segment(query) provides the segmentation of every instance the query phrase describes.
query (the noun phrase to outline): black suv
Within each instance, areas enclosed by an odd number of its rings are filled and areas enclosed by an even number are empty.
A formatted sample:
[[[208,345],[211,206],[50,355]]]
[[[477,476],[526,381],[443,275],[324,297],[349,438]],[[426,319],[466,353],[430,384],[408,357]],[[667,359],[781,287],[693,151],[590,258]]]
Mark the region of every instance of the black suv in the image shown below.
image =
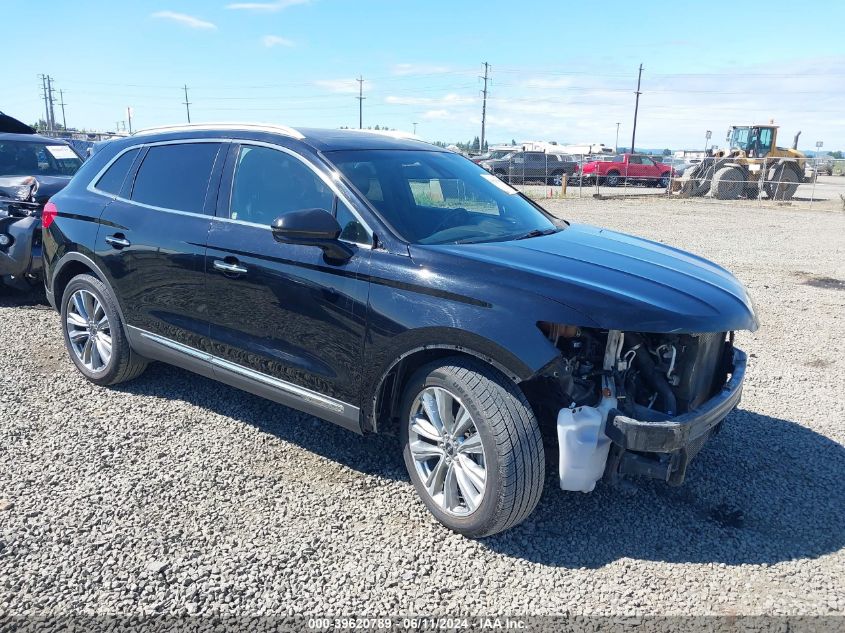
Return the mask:
[[[359,433],[398,433],[412,482],[431,512],[448,527],[473,537],[494,534],[525,520],[540,499],[545,473],[543,426],[556,433],[560,484],[566,490],[590,491],[601,477],[612,483],[625,475],[656,477],[674,485],[682,482],[687,464],[739,401],[746,356],[732,346],[733,331],[758,327],[748,296],[736,279],[717,265],[666,246],[609,231],[564,223],[466,158],[425,143],[366,132],[230,125],[159,128],[108,144],[85,163],[68,187],[52,198],[43,215],[47,297],[59,311],[68,353],[81,373],[99,386],[135,379],[150,360],[166,361],[328,420]]]
[[[564,178],[573,176],[577,170],[577,162],[569,155],[542,152],[516,152],[501,158],[484,160],[477,163],[488,171],[498,176],[510,184],[528,184],[532,182],[560,186]]]

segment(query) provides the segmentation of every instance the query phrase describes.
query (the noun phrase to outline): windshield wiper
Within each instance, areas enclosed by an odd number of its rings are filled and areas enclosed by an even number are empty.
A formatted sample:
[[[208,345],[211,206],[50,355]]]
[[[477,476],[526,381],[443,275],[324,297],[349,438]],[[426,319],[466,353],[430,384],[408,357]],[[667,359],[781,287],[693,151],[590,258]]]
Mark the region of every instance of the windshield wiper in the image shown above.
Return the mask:
[[[510,239],[514,240],[519,240],[532,238],[542,236],[549,235],[558,232],[558,229],[554,228],[548,229],[535,229],[528,232],[524,234],[519,235]]]

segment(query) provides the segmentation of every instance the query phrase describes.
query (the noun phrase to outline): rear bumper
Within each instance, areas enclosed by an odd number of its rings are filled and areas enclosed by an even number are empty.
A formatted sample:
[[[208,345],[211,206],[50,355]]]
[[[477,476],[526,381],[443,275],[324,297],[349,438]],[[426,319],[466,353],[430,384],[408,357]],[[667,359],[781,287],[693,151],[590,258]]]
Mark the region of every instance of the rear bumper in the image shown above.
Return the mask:
[[[677,486],[683,481],[687,465],[708,439],[718,431],[723,420],[740,402],[748,357],[740,350],[734,348],[730,378],[724,385],[721,391],[696,409],[684,414],[661,421],[642,421],[627,416],[615,410],[610,412],[604,432],[615,445],[615,459],[608,460],[608,468],[612,473],[642,475],[662,479]]]

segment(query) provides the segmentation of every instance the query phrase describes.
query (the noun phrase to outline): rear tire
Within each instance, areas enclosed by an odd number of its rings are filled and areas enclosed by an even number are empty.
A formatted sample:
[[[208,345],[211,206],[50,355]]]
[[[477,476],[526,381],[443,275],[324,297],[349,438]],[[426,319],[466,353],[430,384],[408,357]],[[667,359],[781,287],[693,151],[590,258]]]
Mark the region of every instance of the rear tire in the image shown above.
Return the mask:
[[[554,186],[562,186],[563,182],[564,176],[563,172],[554,172],[548,180],[548,184]]]
[[[614,187],[618,186],[620,179],[619,172],[611,171],[605,176],[603,184],[604,184],[610,187]]]
[[[545,462],[542,440],[537,420],[524,395],[513,382],[493,368],[473,359],[452,357],[426,365],[413,375],[405,388],[401,410],[401,438],[405,463],[416,490],[435,518],[451,530],[473,538],[489,536],[511,528],[525,520],[535,509],[543,490]]]
[[[131,350],[114,296],[109,288],[97,278],[89,274],[82,274],[73,277],[64,290],[61,307],[61,323],[66,347],[70,357],[80,372],[93,383],[104,386],[128,381],[140,376],[149,362]]]
[[[794,167],[789,162],[772,167],[768,172],[766,181],[764,185],[764,189],[769,199],[776,200],[788,200],[792,199],[797,191],[801,178],[797,173]]]

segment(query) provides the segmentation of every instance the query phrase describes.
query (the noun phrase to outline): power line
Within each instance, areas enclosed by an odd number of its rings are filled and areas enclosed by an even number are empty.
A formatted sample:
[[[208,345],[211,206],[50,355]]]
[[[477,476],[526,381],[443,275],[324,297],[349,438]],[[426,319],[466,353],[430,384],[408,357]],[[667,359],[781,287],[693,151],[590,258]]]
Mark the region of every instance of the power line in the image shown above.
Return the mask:
[[[59,91],[60,98],[60,102],[59,104],[61,107],[63,122],[63,128],[66,132],[67,129],[65,111],[65,107],[66,103],[64,101],[63,95],[63,91],[61,88]]]
[[[191,103],[189,102],[188,95],[188,88],[186,84],[184,86],[185,101],[183,102],[186,107],[187,119],[187,123],[191,123],[190,111],[189,107]]]
[[[363,86],[364,80],[362,75],[359,75],[359,78],[356,80],[359,84],[359,95],[357,98],[359,102],[359,129],[362,129],[362,105],[365,98],[363,95]]]
[[[56,125],[55,118],[54,105],[55,101],[53,93],[52,80],[51,76],[47,75],[47,88],[49,95],[49,103],[50,125],[50,130],[55,130]]]
[[[483,93],[482,110],[481,135],[480,140],[479,151],[484,152],[486,121],[486,104],[488,91],[487,87],[489,76],[489,64],[483,61],[484,71],[483,79],[484,83]]]
[[[635,103],[635,110],[634,114],[633,127],[631,149],[631,153],[635,152],[635,142],[637,122],[639,97],[641,93],[640,89],[641,87],[641,80],[643,68],[642,62],[639,67],[638,79]]]
[[[48,101],[48,95],[46,81],[46,75],[40,73],[39,77],[42,82],[42,93],[44,101],[45,111],[45,123],[48,129],[51,128],[50,121],[50,115]]]

